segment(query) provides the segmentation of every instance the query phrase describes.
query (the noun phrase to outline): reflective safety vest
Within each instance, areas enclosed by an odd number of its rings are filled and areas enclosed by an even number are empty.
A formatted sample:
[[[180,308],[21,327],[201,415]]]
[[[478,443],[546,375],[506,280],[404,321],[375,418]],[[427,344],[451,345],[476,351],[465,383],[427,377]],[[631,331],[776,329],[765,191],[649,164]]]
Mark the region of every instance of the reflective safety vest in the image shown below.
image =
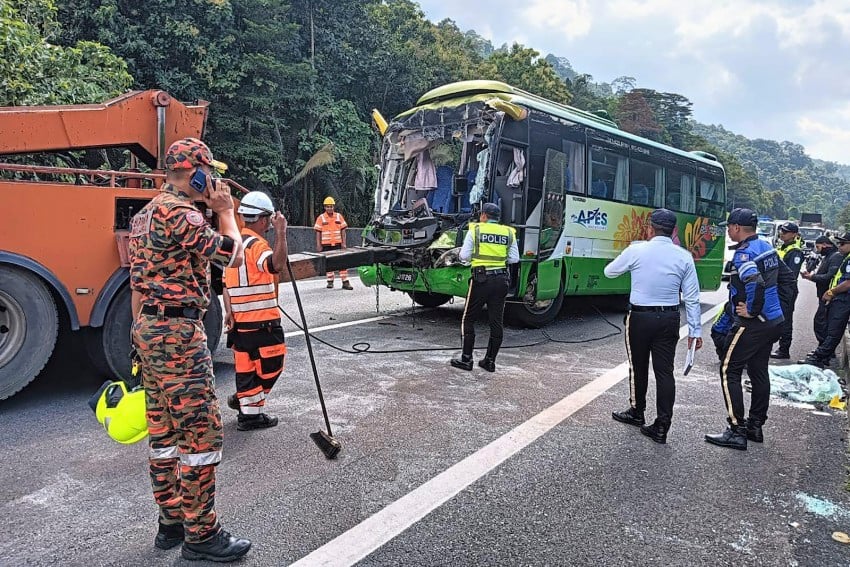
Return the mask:
[[[844,259],[830,284],[830,288],[833,288],[839,284],[842,278],[848,270],[848,263],[850,260],[850,254],[844,258]],[[847,274],[848,278],[850,278],[850,274]]]
[[[260,323],[279,320],[278,297],[275,276],[277,268],[272,262],[272,251],[267,241],[249,229],[244,228],[242,232],[244,252],[244,262],[239,268],[225,268],[224,281],[230,299],[231,309],[237,328],[241,325],[247,330]]]
[[[342,243],[342,230],[347,229],[347,223],[340,213],[335,212],[332,216],[322,213],[315,221],[314,229],[321,232],[321,242],[323,246],[332,246]]]
[[[802,240],[799,236],[792,241],[792,242],[787,244],[783,243],[778,249],[777,247],[777,253],[782,260],[784,261],[786,255],[792,250],[802,250]]]
[[[473,233],[473,249],[471,259],[472,268],[483,266],[487,268],[505,268],[510,248],[516,239],[516,233],[514,228],[501,224],[489,223],[470,223],[469,228]]]

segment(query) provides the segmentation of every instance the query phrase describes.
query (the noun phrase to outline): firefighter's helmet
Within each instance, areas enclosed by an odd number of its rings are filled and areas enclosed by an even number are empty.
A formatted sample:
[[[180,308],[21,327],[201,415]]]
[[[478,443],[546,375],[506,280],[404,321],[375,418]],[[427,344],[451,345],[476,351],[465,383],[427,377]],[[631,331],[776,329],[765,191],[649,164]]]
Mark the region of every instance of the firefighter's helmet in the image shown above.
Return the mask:
[[[130,444],[138,442],[148,435],[146,416],[146,410],[145,391],[140,387],[129,391],[124,381],[106,381],[89,401],[89,405],[94,411],[98,422],[102,424],[108,435],[114,440],[123,444]]]

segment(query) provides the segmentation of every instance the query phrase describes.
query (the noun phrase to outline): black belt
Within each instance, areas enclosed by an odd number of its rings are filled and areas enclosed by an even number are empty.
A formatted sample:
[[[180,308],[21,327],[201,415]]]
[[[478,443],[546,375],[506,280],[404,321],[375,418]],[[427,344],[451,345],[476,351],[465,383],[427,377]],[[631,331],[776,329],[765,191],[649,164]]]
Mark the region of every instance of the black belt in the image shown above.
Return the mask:
[[[679,305],[671,306],[648,306],[630,305],[630,310],[638,312],[668,312],[679,311]]]
[[[262,329],[278,329],[282,327],[279,318],[278,320],[274,320],[259,322],[249,322],[235,323],[234,328],[238,331],[246,331]]]
[[[154,305],[143,305],[140,312],[147,315],[159,316],[171,318],[184,318],[196,320],[202,319],[204,315],[203,311],[197,308],[189,307]]]

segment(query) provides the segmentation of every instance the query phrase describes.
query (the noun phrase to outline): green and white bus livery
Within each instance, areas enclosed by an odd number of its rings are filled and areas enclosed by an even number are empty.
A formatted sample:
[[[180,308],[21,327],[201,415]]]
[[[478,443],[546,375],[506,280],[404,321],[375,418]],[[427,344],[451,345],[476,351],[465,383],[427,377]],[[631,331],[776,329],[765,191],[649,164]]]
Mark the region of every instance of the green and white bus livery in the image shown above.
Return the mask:
[[[643,239],[649,213],[657,206],[675,211],[679,222],[674,239],[693,254],[702,290],[714,290],[720,285],[724,251],[724,232],[717,224],[726,217],[724,167],[709,153],[683,151],[621,131],[611,120],[538,97],[498,81],[466,81],[436,88],[421,97],[414,108],[397,116],[384,132],[374,218],[363,231],[365,246],[393,246],[399,254],[394,262],[358,268],[365,285],[382,285],[409,293],[422,306],[436,306],[467,294],[470,271],[456,256],[469,223],[484,202],[494,202],[502,208],[502,222],[517,228],[521,262],[515,267],[505,317],[514,324],[539,327],[554,320],[566,295],[627,294],[630,282],[627,275],[610,281],[603,276],[603,267],[632,241]]]

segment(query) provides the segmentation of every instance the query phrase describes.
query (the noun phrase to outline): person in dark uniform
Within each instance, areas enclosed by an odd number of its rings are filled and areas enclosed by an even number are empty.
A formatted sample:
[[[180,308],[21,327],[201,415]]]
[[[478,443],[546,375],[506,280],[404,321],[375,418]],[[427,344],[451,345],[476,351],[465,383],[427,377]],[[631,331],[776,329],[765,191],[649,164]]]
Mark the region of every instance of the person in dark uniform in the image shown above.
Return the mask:
[[[727,336],[723,350],[725,354],[720,367],[722,391],[728,415],[729,427],[721,434],[704,436],[708,443],[746,451],[748,441],[763,442],[762,426],[767,419],[770,391],[768,368],[771,345],[781,336],[784,319],[779,299],[778,282],[781,261],[777,253],[768,242],[758,238],[756,231],[758,220],[756,213],[749,209],[733,209],[725,223],[730,239],[739,244],[735,251],[729,287],[729,302],[734,308],[735,320]],[[744,419],[744,403],[741,378],[745,367],[752,383],[752,392],[749,419]]]
[[[812,272],[802,272],[801,277],[814,282],[819,303],[813,321],[814,333],[819,345],[826,338],[828,325],[827,320],[828,303],[821,299],[828,289],[844,258],[829,237],[819,236],[815,242],[815,248],[821,259],[816,270]],[[808,355],[814,354],[812,350]]]
[[[657,209],[649,216],[648,241],[634,242],[604,268],[605,277],[613,278],[631,272],[630,308],[626,318],[626,347],[630,368],[630,407],[624,411],[612,413],[612,418],[622,423],[639,426],[642,433],[657,443],[665,443],[671,425],[675,395],[674,362],[676,345],[679,340],[679,314],[680,292],[685,301],[689,332],[688,347],[696,340],[695,349],[702,346],[701,330],[700,289],[692,255],[670,239],[677,225],[676,215],[668,209]],[[657,392],[657,416],[652,425],[645,425],[645,413],[650,355],[652,360]]]
[[[493,203],[485,203],[482,207],[479,223],[470,223],[459,257],[464,261],[471,261],[471,277],[462,322],[462,354],[460,358],[453,358],[450,362],[453,367],[469,371],[473,368],[472,354],[475,341],[474,323],[485,304],[487,305],[490,333],[486,357],[479,361],[479,366],[490,372],[495,372],[495,360],[501,345],[503,336],[503,315],[509,277],[506,264],[519,262],[519,255],[514,228],[499,224],[501,209]]]
[[[792,277],[788,279],[788,283],[782,283],[782,288],[780,296],[782,309],[785,320],[777,349],[771,354],[771,358],[778,359],[790,359],[790,350],[793,334],[793,315],[798,294],[797,280],[804,260],[803,242],[799,235],[799,226],[795,223],[788,221],[778,227],[779,239],[783,242],[777,249],[777,254],[789,269]]]
[[[846,329],[850,313],[850,232],[846,232],[837,239],[838,249],[843,259],[828,288],[820,298],[827,306],[827,328],[825,337],[816,350],[807,357],[802,363],[824,368],[828,365]]]

